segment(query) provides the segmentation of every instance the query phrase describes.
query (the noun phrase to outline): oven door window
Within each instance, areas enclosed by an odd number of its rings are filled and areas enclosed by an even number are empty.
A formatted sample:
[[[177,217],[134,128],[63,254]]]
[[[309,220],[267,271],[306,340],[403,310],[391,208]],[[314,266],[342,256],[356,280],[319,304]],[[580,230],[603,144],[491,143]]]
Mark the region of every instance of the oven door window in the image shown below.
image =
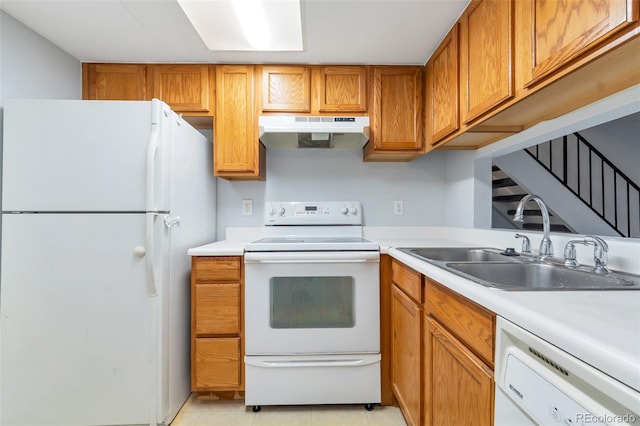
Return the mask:
[[[347,276],[323,276],[321,277],[271,277],[270,282],[270,326],[274,329],[333,328],[351,328],[355,325],[354,290],[354,278]]]

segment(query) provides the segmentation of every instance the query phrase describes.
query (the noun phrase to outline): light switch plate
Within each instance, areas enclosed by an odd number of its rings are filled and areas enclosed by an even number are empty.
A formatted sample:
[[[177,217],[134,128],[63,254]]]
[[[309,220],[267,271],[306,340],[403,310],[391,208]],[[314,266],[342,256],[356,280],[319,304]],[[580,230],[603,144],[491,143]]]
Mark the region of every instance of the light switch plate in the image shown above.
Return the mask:
[[[242,215],[245,216],[252,216],[253,214],[253,203],[251,199],[243,199],[242,202]]]

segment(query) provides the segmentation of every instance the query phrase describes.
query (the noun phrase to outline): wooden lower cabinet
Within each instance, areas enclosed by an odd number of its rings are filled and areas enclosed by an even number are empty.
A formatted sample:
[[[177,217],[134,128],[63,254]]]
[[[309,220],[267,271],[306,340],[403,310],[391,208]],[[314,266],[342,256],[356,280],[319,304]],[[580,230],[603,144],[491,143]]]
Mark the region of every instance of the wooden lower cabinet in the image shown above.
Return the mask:
[[[191,388],[193,392],[240,391],[244,389],[244,366],[243,359],[244,351],[242,314],[243,310],[242,258],[238,256],[221,256],[217,257],[192,257],[191,293]]]
[[[389,284],[386,291],[390,293],[389,311],[390,327],[391,389],[408,425],[446,426],[458,425],[488,426],[493,424],[494,386],[493,370],[495,347],[495,314],[470,300],[408,267],[397,260],[391,259],[391,271],[384,276]]]
[[[425,315],[425,329],[424,344],[425,364],[424,417],[426,425],[464,425],[489,426],[493,425],[494,386],[493,371],[478,358],[464,345],[435,320]]]
[[[233,337],[231,338],[196,338],[194,344],[195,345],[193,359],[193,377],[192,390],[238,389],[242,386],[241,378],[242,362],[240,337]]]
[[[400,406],[408,426],[420,426],[421,406],[421,365],[422,361],[421,350],[421,332],[422,310],[421,306],[411,299],[394,284],[392,290],[391,316],[392,322],[391,350],[392,362],[392,386],[394,394]]]

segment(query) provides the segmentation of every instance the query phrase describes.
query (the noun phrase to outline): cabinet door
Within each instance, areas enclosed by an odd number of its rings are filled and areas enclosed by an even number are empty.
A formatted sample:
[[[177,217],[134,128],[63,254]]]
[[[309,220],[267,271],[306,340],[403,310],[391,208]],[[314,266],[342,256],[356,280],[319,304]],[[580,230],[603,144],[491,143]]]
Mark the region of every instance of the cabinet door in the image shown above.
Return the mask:
[[[532,84],[547,76],[594,45],[606,39],[614,33],[626,27],[637,19],[637,11],[638,3],[631,0],[575,0],[555,1],[533,0],[532,57]]]
[[[157,98],[165,102],[176,112],[212,114],[213,98],[213,74],[213,68],[208,65],[184,64],[180,65],[149,65],[152,85],[152,97]]]
[[[147,100],[146,91],[146,66],[137,64],[85,64],[83,66],[83,99],[94,100]]]
[[[373,72],[372,93],[371,97],[370,114],[372,132],[367,148],[373,152],[385,152],[390,153],[406,151],[421,151],[423,144],[422,134],[423,120],[422,100],[423,82],[423,72],[422,67],[390,67],[374,67]]]
[[[458,34],[458,23],[453,28],[443,41],[435,52],[427,65],[427,85],[426,89],[427,105],[427,122],[428,141],[433,145],[459,128],[459,94],[458,89],[459,85]]]
[[[493,372],[478,358],[443,327],[431,318],[427,317],[425,321],[425,402],[425,425],[466,425],[489,426],[493,424],[494,387]]]
[[[311,108],[310,93],[311,79],[310,68],[302,66],[262,66],[262,111],[269,112],[299,112],[301,113],[310,112]]]
[[[240,283],[220,283],[218,284],[196,284],[194,298],[194,322],[195,332],[196,336],[211,335],[240,334]]]
[[[367,108],[366,102],[367,98],[366,93],[366,68],[363,66],[324,66],[318,68],[314,82],[314,92],[317,97],[317,108],[319,112],[366,112]]]
[[[421,307],[410,299],[394,284],[392,288],[391,314],[392,328],[391,342],[392,346],[392,385],[393,391],[409,426],[420,426],[421,404],[421,332]]]
[[[264,160],[264,149],[260,143],[258,137],[257,114],[255,110],[254,79],[254,66],[245,66],[241,65],[229,66],[216,66],[216,114],[214,118],[214,175],[230,179],[263,180],[265,175]]]
[[[513,30],[512,21],[513,10],[512,0],[479,0],[472,2],[461,18],[460,39],[461,55],[460,59],[461,81],[461,112],[464,123],[468,123],[513,96],[512,58],[513,54],[512,34]]]
[[[196,338],[194,344],[194,353],[192,371],[192,391],[202,391],[222,389],[227,390],[240,388],[242,381],[241,373],[242,369],[242,364],[240,344],[240,338]]]

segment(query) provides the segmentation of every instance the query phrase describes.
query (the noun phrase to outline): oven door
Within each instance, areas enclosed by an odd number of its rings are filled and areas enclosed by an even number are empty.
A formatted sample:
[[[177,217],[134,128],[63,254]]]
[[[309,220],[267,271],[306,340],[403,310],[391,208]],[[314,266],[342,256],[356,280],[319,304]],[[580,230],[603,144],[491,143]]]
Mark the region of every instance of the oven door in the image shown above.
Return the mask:
[[[333,354],[340,353],[379,353],[379,252],[375,251],[360,252],[258,252],[245,254],[245,342],[247,355]]]

